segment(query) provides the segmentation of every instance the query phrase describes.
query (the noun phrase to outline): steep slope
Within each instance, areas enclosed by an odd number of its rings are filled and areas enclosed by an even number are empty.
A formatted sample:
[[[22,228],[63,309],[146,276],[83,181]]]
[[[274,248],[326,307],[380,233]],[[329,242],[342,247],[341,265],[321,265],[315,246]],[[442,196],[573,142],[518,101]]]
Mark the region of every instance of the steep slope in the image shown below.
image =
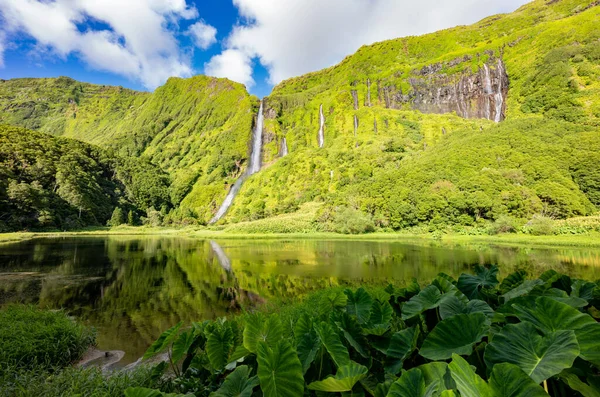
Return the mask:
[[[471,26],[454,28],[423,36],[397,39],[366,46],[334,67],[282,82],[266,100],[265,161],[277,161],[285,147],[289,154],[246,183],[228,217],[229,222],[258,219],[296,210],[302,203],[313,201],[325,202],[320,221],[330,219],[348,206],[372,216],[377,224],[396,229],[420,223],[473,223],[478,220],[495,219],[504,214],[526,219],[537,213],[560,217],[596,212],[600,187],[598,151],[600,118],[600,8],[597,1],[583,0],[536,1],[511,14],[490,17]],[[320,111],[324,112],[324,148],[319,150]]]
[[[95,146],[69,139],[59,138],[18,127],[0,125],[0,231],[30,228],[52,228],[69,229],[92,225],[105,225],[116,206],[125,211],[144,211],[151,207],[161,208],[169,203],[168,178],[161,170],[147,162],[116,157]]]
[[[249,143],[258,101],[250,97],[242,85],[223,79],[197,76],[189,79],[172,78],[153,93],[140,93],[118,87],[108,87],[82,83],[63,77],[56,79],[17,79],[0,82],[0,122],[24,127],[100,145],[113,150],[122,156],[144,157],[169,172],[172,176],[171,203],[182,206],[173,217],[180,219],[187,216],[208,221],[227,193],[226,184],[231,183],[244,169],[249,152]]]

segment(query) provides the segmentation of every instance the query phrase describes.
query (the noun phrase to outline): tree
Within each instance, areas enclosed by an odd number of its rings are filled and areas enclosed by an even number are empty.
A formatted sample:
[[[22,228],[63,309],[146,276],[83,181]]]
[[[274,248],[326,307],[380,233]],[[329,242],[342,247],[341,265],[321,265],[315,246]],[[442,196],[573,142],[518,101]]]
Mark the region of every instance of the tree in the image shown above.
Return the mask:
[[[127,222],[127,224],[131,226],[135,226],[135,216],[133,211],[131,209],[128,213]]]
[[[120,207],[116,207],[113,212],[110,220],[108,221],[107,225],[111,227],[114,227],[119,226],[125,223],[124,214],[121,208]]]

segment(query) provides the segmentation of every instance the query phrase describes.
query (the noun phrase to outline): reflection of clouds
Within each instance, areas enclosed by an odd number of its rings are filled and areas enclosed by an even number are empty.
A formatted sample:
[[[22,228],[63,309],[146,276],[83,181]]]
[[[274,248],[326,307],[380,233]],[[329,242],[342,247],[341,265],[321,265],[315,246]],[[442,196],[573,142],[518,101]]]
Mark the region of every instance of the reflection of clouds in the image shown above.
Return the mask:
[[[213,251],[217,258],[219,263],[227,272],[231,272],[232,270],[231,262],[230,260],[220,245],[216,242],[212,240],[209,243]]]

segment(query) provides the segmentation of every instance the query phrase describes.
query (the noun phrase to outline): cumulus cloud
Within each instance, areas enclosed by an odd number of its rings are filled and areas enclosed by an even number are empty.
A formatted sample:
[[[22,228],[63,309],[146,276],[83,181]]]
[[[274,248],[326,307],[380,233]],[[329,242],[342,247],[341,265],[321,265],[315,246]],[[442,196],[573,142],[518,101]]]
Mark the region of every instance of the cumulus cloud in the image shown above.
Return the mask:
[[[141,81],[145,86],[152,89],[163,83],[169,76],[188,76],[192,74],[190,62],[182,53],[176,37],[178,27],[177,22],[183,19],[192,19],[198,16],[196,9],[187,5],[185,0],[59,0],[49,1],[27,0],[0,0],[0,11],[3,21],[3,29],[8,35],[24,33],[32,37],[41,51],[48,51],[64,58],[71,54],[76,54],[92,68],[118,74]],[[101,26],[95,30],[92,26]]]
[[[205,64],[204,70],[206,75],[217,77],[225,77],[237,82],[244,84],[249,88],[253,86],[255,83],[252,77],[253,67],[251,58],[246,52],[235,49],[227,49],[220,54],[212,57],[210,61]]]
[[[5,46],[4,42],[5,38],[3,32],[0,31],[0,67],[3,67],[4,65],[4,56]]]
[[[528,0],[421,0],[288,0],[284,1],[262,0],[233,0],[244,22],[236,26],[228,38],[225,52],[210,62],[210,73],[227,76],[236,81],[239,70],[247,70],[248,64],[257,58],[269,71],[271,83],[275,84],[284,79],[327,67],[337,63],[362,45],[393,38],[426,33],[457,25],[471,23],[486,16],[501,12],[511,11],[528,2]],[[246,65],[232,65],[223,61],[223,55],[230,52],[243,53],[230,58],[230,62],[245,62]],[[248,81],[246,73],[241,75]]]
[[[217,42],[216,35],[218,30],[214,27],[205,23],[204,21],[200,21],[190,26],[188,32],[192,36],[197,47],[201,49],[208,49],[212,45]]]

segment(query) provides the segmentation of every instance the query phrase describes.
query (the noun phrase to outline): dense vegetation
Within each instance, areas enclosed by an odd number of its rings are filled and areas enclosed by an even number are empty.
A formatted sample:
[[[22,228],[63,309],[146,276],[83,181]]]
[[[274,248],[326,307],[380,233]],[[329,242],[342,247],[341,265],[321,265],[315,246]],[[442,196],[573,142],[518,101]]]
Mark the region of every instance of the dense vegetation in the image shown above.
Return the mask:
[[[49,228],[70,229],[93,225],[105,225],[116,208],[120,211],[131,211],[132,221],[138,222],[138,216],[153,208],[169,208],[169,177],[151,163],[127,158],[116,157],[97,147],[74,140],[54,137],[50,135],[21,128],[0,125],[0,231],[33,228]]]
[[[543,396],[549,394],[557,396],[596,396],[600,391],[600,326],[599,322],[600,284],[571,278],[551,270],[544,273],[537,279],[527,279],[524,271],[513,272],[501,282],[497,279],[498,267],[477,267],[475,275],[463,274],[456,280],[442,273],[429,285],[422,287],[414,281],[404,288],[389,287],[385,289],[327,290],[313,296],[305,303],[267,315],[259,313],[210,322],[195,323],[185,330],[180,323],[167,331],[147,350],[146,359],[170,350],[169,360],[155,367],[154,372],[172,371],[162,381],[162,391],[201,396],[225,396],[244,395],[287,396],[320,395],[325,392],[347,395],[400,396]],[[160,396],[159,392],[142,389],[128,389],[127,396]]]
[[[545,217],[560,220],[594,214],[600,204],[600,28],[600,8],[595,0],[535,0],[511,14],[490,17],[476,23],[421,36],[396,39],[365,46],[334,67],[281,82],[265,100],[265,126],[263,144],[263,170],[247,179],[222,224],[262,221],[261,230],[361,232],[396,230],[418,227],[433,231],[459,227],[481,230],[508,223],[518,230]],[[172,181],[168,194],[171,208],[153,205],[147,223],[173,225],[206,224],[213,216],[233,182],[245,171],[258,100],[248,95],[243,86],[226,80],[199,76],[189,79],[172,78],[152,94],[76,82],[70,78],[0,80],[0,122],[90,142],[115,151],[119,155],[151,162],[169,174]],[[440,92],[489,68],[497,72],[500,58],[508,74],[505,119],[498,125],[488,119],[465,119],[454,113],[422,114],[415,102],[423,89]],[[322,104],[325,118],[325,146],[318,149],[319,110]],[[128,221],[128,208],[110,224]],[[280,158],[284,137],[290,154]],[[307,223],[306,208],[317,209]],[[477,96],[467,105],[479,106]],[[282,217],[293,220],[287,225]]]

